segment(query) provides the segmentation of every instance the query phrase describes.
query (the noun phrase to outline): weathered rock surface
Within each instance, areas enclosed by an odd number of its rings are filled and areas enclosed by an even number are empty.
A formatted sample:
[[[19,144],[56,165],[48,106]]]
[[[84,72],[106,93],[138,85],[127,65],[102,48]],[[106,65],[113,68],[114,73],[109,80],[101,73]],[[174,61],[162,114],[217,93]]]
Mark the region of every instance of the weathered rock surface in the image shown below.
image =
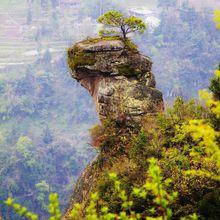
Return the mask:
[[[127,46],[124,45],[123,41],[119,40],[93,39],[74,44],[76,45],[68,51],[68,59],[69,65],[72,71],[72,77],[81,83],[90,93],[93,98],[99,115],[101,120],[110,117],[117,120],[121,117],[125,117],[128,120],[140,121],[143,115],[155,113],[163,109],[163,104],[162,93],[155,88],[155,81],[154,76],[151,71],[152,63],[148,57],[142,55],[135,49],[131,49]]]

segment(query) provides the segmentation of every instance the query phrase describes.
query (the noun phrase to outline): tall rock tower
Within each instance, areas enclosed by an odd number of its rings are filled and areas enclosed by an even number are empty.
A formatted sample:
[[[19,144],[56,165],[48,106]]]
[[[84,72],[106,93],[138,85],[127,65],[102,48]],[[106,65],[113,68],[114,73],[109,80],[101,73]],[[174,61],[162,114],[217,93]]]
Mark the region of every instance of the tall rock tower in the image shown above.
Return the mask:
[[[81,85],[87,89],[93,98],[101,121],[106,118],[111,117],[112,119],[119,120],[122,116],[128,120],[137,122],[141,120],[142,116],[148,114],[153,114],[163,109],[163,102],[162,93],[155,88],[155,78],[151,71],[152,63],[148,57],[141,55],[131,42],[125,44],[122,40],[118,39],[111,40],[107,39],[91,39],[75,44],[68,52],[68,62],[72,72],[72,77],[81,83]]]
[[[71,70],[72,77],[81,83],[89,92],[94,100],[101,123],[105,122],[105,120],[110,119],[116,123],[116,130],[113,135],[120,139],[112,145],[106,144],[106,149],[102,149],[95,159],[85,170],[76,183],[70,205],[63,219],[68,220],[74,203],[82,203],[84,211],[88,203],[90,195],[96,189],[98,181],[113,166],[120,167],[124,160],[128,160],[129,148],[125,149],[125,143],[120,143],[121,139],[129,141],[130,136],[135,129],[141,124],[144,117],[151,116],[163,110],[163,102],[162,93],[155,88],[155,78],[151,71],[152,63],[149,58],[140,54],[133,43],[129,41],[125,42],[117,38],[112,39],[106,38],[91,39],[80,42],[74,45],[68,52],[68,64]]]

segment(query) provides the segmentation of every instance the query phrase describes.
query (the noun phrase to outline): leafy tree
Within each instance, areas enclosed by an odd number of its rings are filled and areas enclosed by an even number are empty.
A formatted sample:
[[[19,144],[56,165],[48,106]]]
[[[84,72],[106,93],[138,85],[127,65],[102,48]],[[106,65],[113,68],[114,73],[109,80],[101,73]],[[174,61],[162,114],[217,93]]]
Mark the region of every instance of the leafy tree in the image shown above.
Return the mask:
[[[207,121],[203,119],[198,119],[196,120],[191,120],[189,121],[189,125],[186,126],[187,131],[191,133],[192,137],[198,144],[198,146],[197,146],[191,150],[191,156],[194,157],[199,165],[201,160],[202,162],[202,157],[205,152],[206,156],[206,160],[202,163],[206,164],[207,163],[211,163],[215,164],[217,170],[219,171],[220,169],[220,152],[219,143],[220,133]],[[214,99],[214,93],[213,95],[209,93],[206,91],[200,91],[200,96],[205,102],[208,108],[209,108],[213,115],[215,115],[219,120],[220,116],[220,101]],[[217,180],[220,180],[220,176],[214,172],[210,172],[209,170],[203,169],[205,168],[201,169],[198,168],[197,170],[190,170],[189,173],[194,175],[201,176],[207,176]]]
[[[32,140],[26,136],[21,136],[18,140],[16,144],[16,148],[17,152],[25,158],[30,158],[31,154],[30,150],[33,146]]]
[[[211,82],[209,88],[213,95],[213,99],[216,101],[220,101],[220,64],[219,62],[218,68],[215,72],[214,77],[212,77]],[[211,114],[211,120],[213,124],[215,129],[218,131],[220,131],[220,117],[216,117],[216,115],[215,114]],[[219,30],[220,28],[220,10],[216,10],[215,13],[214,21],[216,24],[216,26]]]
[[[60,220],[61,218],[61,213],[58,200],[58,195],[55,193],[51,194],[50,193],[49,200],[50,203],[49,206],[48,205],[50,216],[51,214],[50,220]]]
[[[108,29],[109,30],[104,29],[100,31],[100,35],[103,36],[103,35],[112,36],[122,36],[124,40],[126,40],[129,33],[134,33],[136,32],[140,34],[143,34],[146,29],[146,25],[141,19],[134,16],[127,17],[120,12],[116,11],[109,11],[107,12],[98,18],[98,22],[104,25],[104,27]]]
[[[219,30],[220,28],[220,10],[216,10],[214,13],[214,21],[216,24],[216,26]]]
[[[47,205],[45,203],[46,199],[46,195],[47,196],[49,192],[49,188],[50,188],[47,182],[43,180],[44,181],[38,182],[40,183],[35,184],[35,188],[36,188],[38,193],[37,194],[37,198],[36,198],[40,205],[41,205],[43,211],[44,210],[46,211],[47,209]]]
[[[215,75],[214,76],[211,80],[211,84],[209,88],[212,92],[214,96],[215,99],[220,100],[220,67],[219,65],[219,69],[215,71]]]

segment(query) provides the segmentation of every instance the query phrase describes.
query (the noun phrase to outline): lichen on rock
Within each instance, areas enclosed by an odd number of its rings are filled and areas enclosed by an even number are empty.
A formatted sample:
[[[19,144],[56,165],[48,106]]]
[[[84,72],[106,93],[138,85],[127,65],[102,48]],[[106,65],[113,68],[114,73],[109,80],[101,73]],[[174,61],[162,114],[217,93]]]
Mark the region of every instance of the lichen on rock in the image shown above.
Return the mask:
[[[119,38],[98,38],[94,39],[89,39],[78,43],[68,50],[68,62],[69,66],[72,71],[72,77],[81,83],[90,93],[93,98],[99,115],[101,120],[110,117],[118,121],[122,116],[129,121],[140,121],[142,116],[148,114],[153,114],[163,109],[163,104],[162,93],[155,88],[155,78],[151,71],[152,65],[150,58],[139,53],[138,51],[131,42],[125,42]]]

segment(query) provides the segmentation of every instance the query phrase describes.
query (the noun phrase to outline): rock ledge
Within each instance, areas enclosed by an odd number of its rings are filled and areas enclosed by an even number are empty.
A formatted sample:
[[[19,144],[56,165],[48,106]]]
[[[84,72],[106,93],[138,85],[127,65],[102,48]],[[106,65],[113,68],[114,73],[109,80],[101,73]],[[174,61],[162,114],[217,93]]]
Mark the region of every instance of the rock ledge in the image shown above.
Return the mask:
[[[133,46],[131,48],[120,39],[102,39],[97,38],[84,41],[78,43],[68,50],[68,62],[69,66],[72,71],[72,77],[81,83],[81,85],[87,89],[93,98],[99,115],[101,120],[110,117],[119,121],[122,116],[128,120],[140,121],[144,114],[153,114],[163,109],[163,102],[162,93],[154,87],[156,85],[154,76],[151,71],[152,66],[152,62],[149,57],[141,55]],[[130,41],[128,45],[132,45]]]

